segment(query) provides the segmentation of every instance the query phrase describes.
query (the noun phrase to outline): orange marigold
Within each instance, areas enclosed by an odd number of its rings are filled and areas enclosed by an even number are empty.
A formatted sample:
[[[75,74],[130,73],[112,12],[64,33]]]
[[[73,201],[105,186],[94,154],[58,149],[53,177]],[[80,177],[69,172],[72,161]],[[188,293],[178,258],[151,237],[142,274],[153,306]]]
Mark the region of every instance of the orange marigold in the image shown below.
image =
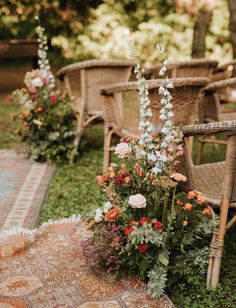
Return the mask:
[[[114,208],[108,212],[105,216],[105,221],[110,221],[114,220],[120,215],[121,211],[121,209],[117,207]]]

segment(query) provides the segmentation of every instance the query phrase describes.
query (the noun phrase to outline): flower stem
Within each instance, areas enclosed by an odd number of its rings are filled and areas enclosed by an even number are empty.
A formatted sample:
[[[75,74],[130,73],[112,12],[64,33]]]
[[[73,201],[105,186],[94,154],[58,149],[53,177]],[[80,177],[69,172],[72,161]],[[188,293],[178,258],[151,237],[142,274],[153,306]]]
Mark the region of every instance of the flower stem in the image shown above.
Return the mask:
[[[172,199],[171,207],[170,220],[168,226],[167,233],[167,237],[168,237],[171,230],[172,225],[175,212],[174,207],[175,202],[176,186],[174,188]]]
[[[162,223],[166,224],[165,223],[167,216],[167,210],[168,202],[169,194],[169,190],[168,188],[165,192],[165,196],[163,208],[162,217]]]

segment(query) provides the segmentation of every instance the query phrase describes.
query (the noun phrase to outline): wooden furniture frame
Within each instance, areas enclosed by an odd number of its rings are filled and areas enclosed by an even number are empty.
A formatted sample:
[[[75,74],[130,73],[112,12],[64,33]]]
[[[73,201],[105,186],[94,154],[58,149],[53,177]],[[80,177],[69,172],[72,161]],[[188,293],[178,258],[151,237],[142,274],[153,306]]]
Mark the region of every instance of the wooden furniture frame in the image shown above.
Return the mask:
[[[223,90],[226,91],[226,89],[232,87],[236,87],[236,78],[231,78],[223,80],[214,82],[209,84],[204,90],[204,97],[202,98],[200,111],[201,109],[200,119],[201,123],[217,122],[222,121],[232,120],[236,120],[236,109],[230,109],[222,108],[222,106],[220,98],[219,91]],[[211,136],[200,136],[198,139],[197,162],[197,164],[201,164],[203,153],[203,148],[205,143],[220,144],[227,144],[227,141],[219,140]]]
[[[118,108],[116,96],[127,91],[137,91],[138,87],[138,82],[127,82],[108,86],[101,88],[101,94],[103,106],[103,111],[105,124],[104,137],[104,152],[103,171],[106,172],[109,165],[111,151],[113,150],[112,145],[112,137],[114,134],[120,136],[120,137],[129,135],[138,136],[140,135],[140,131],[138,130],[139,118],[135,118],[132,114],[125,122],[122,108]],[[174,87],[171,94],[173,97],[173,108],[175,115],[173,124],[178,125],[193,124],[195,120],[196,116],[198,101],[201,95],[201,91],[208,83],[208,78],[178,78],[172,80]],[[153,123],[158,129],[159,121],[159,112],[162,107],[160,103],[161,96],[159,95],[158,90],[163,81],[161,80],[148,80],[146,83],[149,93],[149,97],[151,102],[151,106],[153,113]],[[138,98],[134,103],[137,105],[139,110]],[[134,110],[134,105],[132,107]]]
[[[224,135],[228,136],[226,156],[225,161],[194,166],[187,155],[187,146],[185,149],[184,160],[184,164],[185,173],[188,179],[187,189],[195,189],[201,191],[204,195],[207,201],[212,205],[216,207],[220,207],[220,217],[218,229],[214,232],[210,248],[210,256],[207,277],[207,286],[214,288],[217,286],[219,278],[224,242],[224,237],[226,232],[236,221],[236,213],[230,220],[228,216],[229,209],[232,208],[235,212],[236,206],[236,121],[224,121],[226,122],[221,122],[188,126],[183,127],[183,132],[185,137],[194,136],[208,136]]]
[[[134,63],[135,62],[124,60],[89,60],[78,63],[75,63],[64,67],[58,71],[56,75],[58,79],[62,81],[69,95],[73,101],[73,105],[72,107],[77,120],[77,131],[74,146],[75,144],[75,149],[71,157],[70,162],[72,163],[77,152],[81,136],[83,129],[91,124],[98,119],[103,119],[102,108],[100,98],[100,87],[108,85],[117,82],[124,82],[129,80]],[[82,94],[74,99],[71,84],[71,73],[75,71],[80,79],[80,84],[77,89],[79,88]],[[119,110],[122,100],[122,95],[117,95],[116,99],[118,103],[117,107]]]

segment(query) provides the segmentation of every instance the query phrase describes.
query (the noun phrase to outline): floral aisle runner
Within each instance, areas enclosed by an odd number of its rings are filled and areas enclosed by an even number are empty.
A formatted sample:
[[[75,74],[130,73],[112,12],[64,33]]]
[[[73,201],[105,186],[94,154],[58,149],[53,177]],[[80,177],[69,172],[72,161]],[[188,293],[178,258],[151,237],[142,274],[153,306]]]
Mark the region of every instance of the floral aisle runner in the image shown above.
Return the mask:
[[[118,282],[111,281],[106,274],[97,273],[88,266],[81,250],[80,245],[81,240],[87,239],[90,234],[86,229],[83,223],[78,222],[78,217],[70,220],[44,225],[36,231],[32,231],[27,234],[13,235],[6,239],[0,238],[0,307],[12,307],[16,308],[34,307],[41,308],[50,307],[115,308],[121,307],[140,308],[165,308],[174,307],[169,299],[166,295],[162,295],[158,301],[152,299],[146,295],[146,286],[135,279],[125,278]]]
[[[18,155],[12,150],[0,150],[0,233],[10,231],[14,228],[32,228],[35,226],[40,208],[44,199],[52,176],[54,171],[54,167],[44,164],[34,163]]]

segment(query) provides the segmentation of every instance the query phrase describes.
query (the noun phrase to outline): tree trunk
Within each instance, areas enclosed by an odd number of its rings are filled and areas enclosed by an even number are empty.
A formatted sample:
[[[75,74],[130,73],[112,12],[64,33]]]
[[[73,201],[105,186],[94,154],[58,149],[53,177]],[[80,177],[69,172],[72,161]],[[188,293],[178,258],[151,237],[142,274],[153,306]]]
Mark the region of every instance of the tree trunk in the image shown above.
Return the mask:
[[[233,48],[233,58],[236,59],[236,1],[234,0],[228,0],[229,14],[230,12],[229,23],[230,37],[232,46]]]
[[[206,36],[208,32],[209,26],[211,21],[212,11],[200,10],[197,17],[194,27],[193,41],[192,46],[192,58],[203,58],[205,57],[206,43]],[[236,1],[234,0],[228,0],[231,1]]]

